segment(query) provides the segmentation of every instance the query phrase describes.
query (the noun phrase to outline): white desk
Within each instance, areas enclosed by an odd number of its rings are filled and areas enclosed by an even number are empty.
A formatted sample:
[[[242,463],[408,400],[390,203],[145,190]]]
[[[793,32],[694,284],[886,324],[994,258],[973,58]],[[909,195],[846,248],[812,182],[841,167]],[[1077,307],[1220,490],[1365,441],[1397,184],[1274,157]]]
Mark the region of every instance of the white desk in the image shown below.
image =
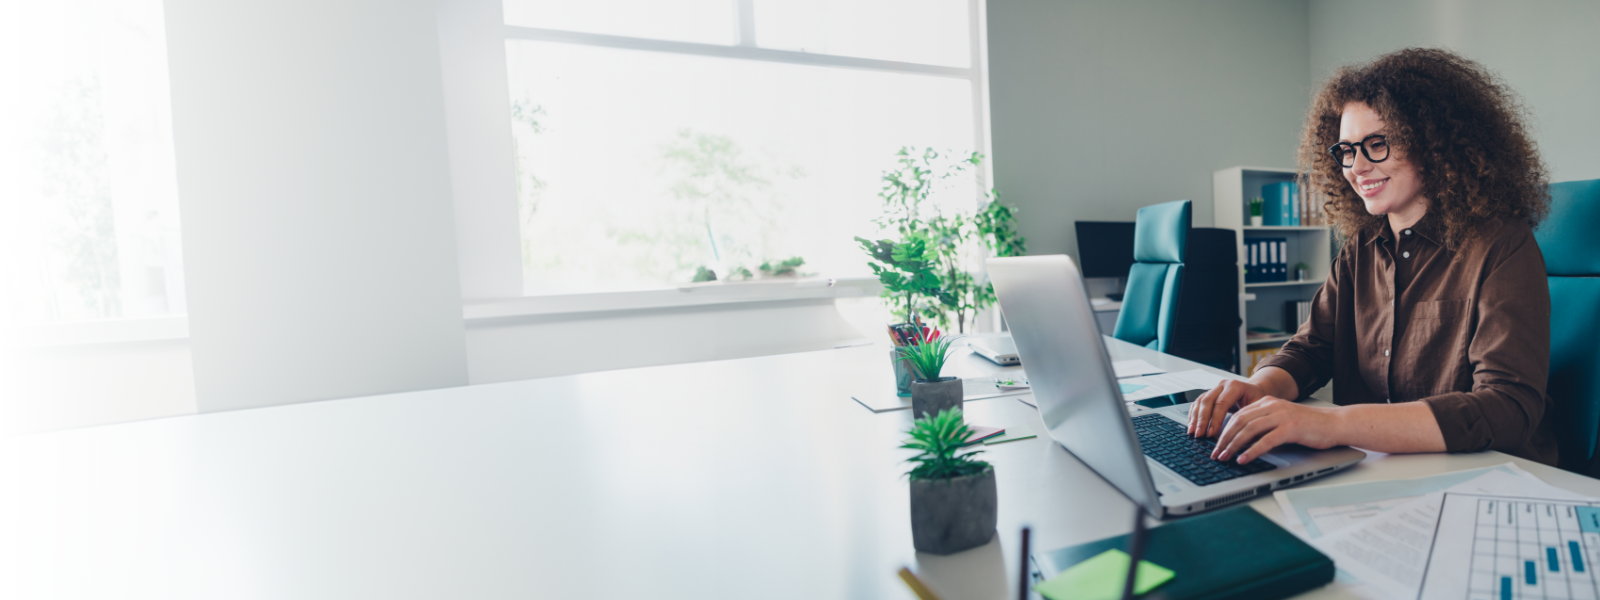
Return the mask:
[[[168,419],[19,438],[0,445],[0,597],[11,598],[746,598],[911,598],[893,572],[906,565],[924,575],[945,598],[1013,598],[1019,526],[1032,524],[1036,549],[1049,549],[1123,533],[1130,529],[1131,503],[1058,446],[1043,438],[989,447],[986,456],[997,468],[1000,505],[998,542],[952,557],[917,556],[912,549],[903,451],[896,448],[910,413],[872,414],[848,396],[889,372],[882,346],[631,370]],[[1491,454],[1376,457],[1327,483],[1413,476],[1501,463],[1508,457]],[[1037,412],[1011,397],[968,403],[969,422],[994,425],[1038,424]],[[1600,496],[1600,482],[1520,460],[1519,465],[1557,485]],[[1112,340],[1116,358],[1141,358],[1173,371],[1196,365]],[[956,366],[970,373],[992,368],[972,356]],[[1254,506],[1275,518],[1276,506],[1264,498]],[[1339,597],[1327,588],[1310,596]]]

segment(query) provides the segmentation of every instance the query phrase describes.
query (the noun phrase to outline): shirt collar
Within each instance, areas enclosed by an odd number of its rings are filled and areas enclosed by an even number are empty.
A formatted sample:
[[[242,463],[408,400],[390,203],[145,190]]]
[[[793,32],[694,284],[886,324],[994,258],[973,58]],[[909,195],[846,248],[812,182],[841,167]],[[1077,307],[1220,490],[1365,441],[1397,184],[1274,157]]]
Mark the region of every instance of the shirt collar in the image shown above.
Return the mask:
[[[1404,231],[1409,231],[1424,238],[1437,245],[1441,245],[1441,225],[1438,218],[1430,211],[1425,213],[1423,217],[1409,229]],[[1386,218],[1381,220],[1381,225],[1377,228],[1374,236],[1368,240],[1368,244],[1375,243],[1380,240],[1388,242],[1396,238]]]

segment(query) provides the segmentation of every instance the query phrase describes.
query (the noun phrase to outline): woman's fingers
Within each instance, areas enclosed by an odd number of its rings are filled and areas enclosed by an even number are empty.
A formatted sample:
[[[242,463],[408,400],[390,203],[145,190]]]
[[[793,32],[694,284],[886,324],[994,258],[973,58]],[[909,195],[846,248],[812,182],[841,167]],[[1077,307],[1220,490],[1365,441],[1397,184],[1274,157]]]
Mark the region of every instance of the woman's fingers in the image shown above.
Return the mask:
[[[1220,436],[1211,456],[1213,460],[1226,460],[1266,431],[1257,415],[1253,412],[1236,414]]]
[[[1209,415],[1207,426],[1202,432],[1202,437],[1212,437],[1220,435],[1224,428],[1228,411],[1230,410],[1243,399],[1248,383],[1232,380],[1221,383],[1223,388],[1219,396],[1214,409]]]
[[[1273,449],[1290,441],[1290,436],[1285,427],[1277,427],[1263,435],[1253,444],[1239,454],[1236,463],[1245,464],[1269,452]]]
[[[1188,427],[1187,432],[1189,436],[1194,437],[1200,431],[1205,429],[1201,425],[1205,423],[1206,415],[1211,405],[1219,395],[1226,382],[1220,382],[1212,389],[1201,395],[1189,412]]]

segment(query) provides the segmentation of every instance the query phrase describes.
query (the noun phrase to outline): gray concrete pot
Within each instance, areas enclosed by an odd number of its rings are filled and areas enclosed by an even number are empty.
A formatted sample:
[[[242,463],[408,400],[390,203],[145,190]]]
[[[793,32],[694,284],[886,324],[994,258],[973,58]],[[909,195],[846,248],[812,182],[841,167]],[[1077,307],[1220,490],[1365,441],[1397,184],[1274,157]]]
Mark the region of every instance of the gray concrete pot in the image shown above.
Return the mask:
[[[915,480],[910,481],[911,515],[915,551],[943,555],[959,552],[987,544],[994,537],[997,520],[997,493],[994,469],[990,468],[982,474],[947,479]]]
[[[944,377],[934,381],[917,380],[912,383],[911,388],[913,419],[924,418],[952,408],[961,408],[964,395],[962,380],[955,377]]]

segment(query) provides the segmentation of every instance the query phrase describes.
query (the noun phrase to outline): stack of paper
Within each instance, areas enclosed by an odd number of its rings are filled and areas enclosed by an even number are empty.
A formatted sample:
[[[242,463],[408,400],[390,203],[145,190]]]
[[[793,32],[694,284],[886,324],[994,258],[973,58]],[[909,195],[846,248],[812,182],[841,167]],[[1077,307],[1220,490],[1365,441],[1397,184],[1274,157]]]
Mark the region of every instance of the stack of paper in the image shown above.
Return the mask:
[[[1132,402],[1166,395],[1175,394],[1194,389],[1210,390],[1226,377],[1200,369],[1142,377],[1136,377],[1120,380],[1125,401]]]
[[[1471,530],[1480,517],[1473,509],[1442,513],[1447,498],[1489,496],[1504,500],[1521,509],[1533,506],[1529,502],[1586,502],[1590,499],[1547,484],[1510,463],[1498,466],[1410,480],[1372,482],[1276,492],[1286,526],[1335,560],[1338,569],[1337,584],[1363,598],[1417,597],[1426,582],[1465,581],[1471,566],[1471,543],[1463,556],[1460,542],[1440,543],[1447,531],[1458,537],[1461,529]],[[1501,578],[1490,574],[1477,578],[1496,586]],[[1470,597],[1503,597],[1497,587],[1491,593],[1474,594]],[[1538,544],[1529,544],[1523,551],[1548,553]],[[1526,561],[1502,561],[1524,570]],[[1516,597],[1528,597],[1522,587]],[[1449,597],[1469,597],[1464,593]]]

